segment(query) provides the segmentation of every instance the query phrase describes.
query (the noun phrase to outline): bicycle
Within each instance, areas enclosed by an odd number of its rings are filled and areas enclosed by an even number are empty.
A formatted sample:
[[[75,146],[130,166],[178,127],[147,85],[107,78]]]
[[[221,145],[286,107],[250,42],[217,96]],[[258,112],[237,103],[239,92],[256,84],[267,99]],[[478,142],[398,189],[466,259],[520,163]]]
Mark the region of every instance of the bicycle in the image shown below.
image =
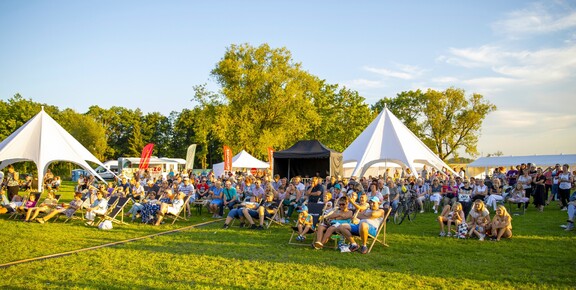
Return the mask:
[[[418,211],[418,205],[416,201],[417,197],[415,193],[411,192],[409,198],[404,195],[400,195],[399,204],[394,214],[393,219],[395,224],[399,225],[403,222],[406,217],[412,222],[415,218]]]

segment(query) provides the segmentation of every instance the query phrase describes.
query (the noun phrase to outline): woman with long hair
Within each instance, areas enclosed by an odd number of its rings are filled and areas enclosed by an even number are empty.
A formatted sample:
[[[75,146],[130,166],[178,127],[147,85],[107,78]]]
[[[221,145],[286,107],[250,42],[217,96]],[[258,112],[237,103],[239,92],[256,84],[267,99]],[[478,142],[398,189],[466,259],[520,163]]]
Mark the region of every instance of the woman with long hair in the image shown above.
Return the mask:
[[[491,240],[500,241],[501,238],[512,238],[512,218],[509,214],[506,209],[504,205],[499,205],[496,211],[496,213],[491,223],[491,233],[492,237]]]

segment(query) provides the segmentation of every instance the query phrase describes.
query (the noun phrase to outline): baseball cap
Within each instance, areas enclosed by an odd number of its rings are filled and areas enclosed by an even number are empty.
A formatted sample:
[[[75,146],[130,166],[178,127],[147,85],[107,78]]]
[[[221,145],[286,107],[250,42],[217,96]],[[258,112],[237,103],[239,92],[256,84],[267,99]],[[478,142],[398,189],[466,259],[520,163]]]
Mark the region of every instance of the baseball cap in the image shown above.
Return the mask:
[[[305,205],[303,205],[300,210],[297,211],[300,212],[306,211],[307,212],[308,211],[308,207]]]
[[[378,197],[375,196],[373,197],[368,201],[373,202],[378,202],[379,204],[380,201]]]
[[[335,184],[334,187],[336,189],[341,189],[341,185],[339,184]]]

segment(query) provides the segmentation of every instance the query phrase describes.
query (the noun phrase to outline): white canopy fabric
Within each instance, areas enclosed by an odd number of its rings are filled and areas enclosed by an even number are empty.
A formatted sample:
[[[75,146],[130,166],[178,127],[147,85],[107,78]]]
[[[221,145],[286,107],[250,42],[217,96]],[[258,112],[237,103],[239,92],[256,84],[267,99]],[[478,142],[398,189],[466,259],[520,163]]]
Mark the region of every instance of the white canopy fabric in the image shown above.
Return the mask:
[[[386,107],[354,141],[346,149],[343,153],[344,164],[353,162],[357,162],[350,176],[364,176],[366,172],[373,164],[390,162],[400,164],[403,168],[408,167],[417,177],[418,173],[416,163],[425,164],[435,168],[440,171],[445,168],[454,174],[457,174],[434,153],[417,137],[395,116]]]
[[[104,167],[102,163],[43,110],[43,107],[40,112],[0,143],[0,170],[11,164],[24,161],[31,161],[36,164],[38,172],[38,180],[41,181],[50,163],[57,161],[65,161],[74,163],[86,170],[96,177],[104,181],[92,168],[86,161],[90,161]],[[38,182],[38,191],[42,191],[42,182]]]
[[[248,153],[244,150],[243,150],[232,158],[232,169],[238,169],[251,168],[264,169],[269,168],[269,164],[258,159],[254,157]],[[215,176],[217,177],[221,176],[224,172],[224,162],[213,165],[213,171]]]

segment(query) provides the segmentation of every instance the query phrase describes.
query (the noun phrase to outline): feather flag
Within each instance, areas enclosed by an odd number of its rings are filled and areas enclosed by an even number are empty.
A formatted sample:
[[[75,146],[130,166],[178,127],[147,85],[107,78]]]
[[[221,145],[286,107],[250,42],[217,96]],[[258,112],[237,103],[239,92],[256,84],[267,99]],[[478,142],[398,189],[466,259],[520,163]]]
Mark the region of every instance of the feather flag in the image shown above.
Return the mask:
[[[148,169],[149,162],[153,152],[154,144],[152,143],[148,143],[143,149],[139,165],[139,169],[143,170]]]

